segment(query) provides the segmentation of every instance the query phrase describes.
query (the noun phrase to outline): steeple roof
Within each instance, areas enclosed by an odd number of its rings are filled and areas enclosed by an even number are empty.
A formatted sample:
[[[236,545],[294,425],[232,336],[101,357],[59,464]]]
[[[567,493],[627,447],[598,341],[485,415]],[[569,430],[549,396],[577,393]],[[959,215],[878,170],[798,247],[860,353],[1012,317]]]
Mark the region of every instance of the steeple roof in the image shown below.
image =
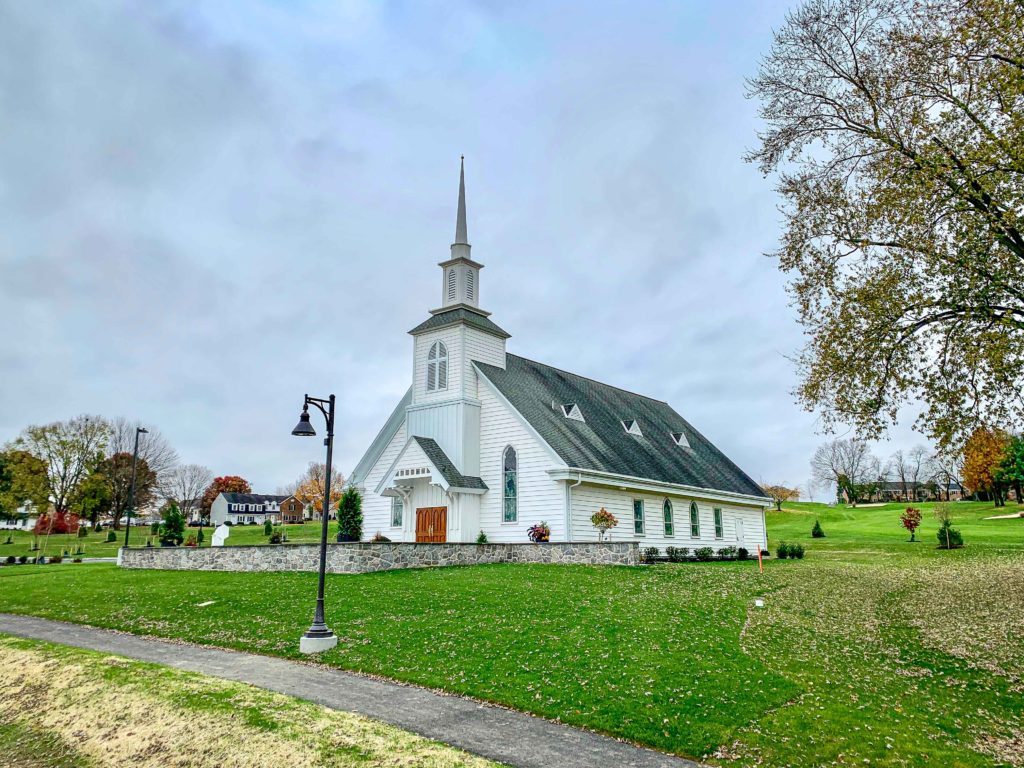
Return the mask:
[[[460,177],[458,201],[456,232],[454,244],[463,244],[468,245],[467,233],[464,168],[464,156],[460,156]]]

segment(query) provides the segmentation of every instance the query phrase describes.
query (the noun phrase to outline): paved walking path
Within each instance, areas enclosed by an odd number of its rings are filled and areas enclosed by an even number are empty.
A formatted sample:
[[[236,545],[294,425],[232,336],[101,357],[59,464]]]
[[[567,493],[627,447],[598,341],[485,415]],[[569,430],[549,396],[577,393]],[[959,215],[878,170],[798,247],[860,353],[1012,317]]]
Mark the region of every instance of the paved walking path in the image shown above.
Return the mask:
[[[322,704],[333,709],[355,712],[502,763],[527,768],[546,766],[614,766],[618,768],[695,768],[698,764],[561,724],[455,696],[448,696],[420,688],[392,683],[338,670],[270,657],[139,637],[78,625],[32,617],[0,614],[0,633],[100,651],[244,683]]]

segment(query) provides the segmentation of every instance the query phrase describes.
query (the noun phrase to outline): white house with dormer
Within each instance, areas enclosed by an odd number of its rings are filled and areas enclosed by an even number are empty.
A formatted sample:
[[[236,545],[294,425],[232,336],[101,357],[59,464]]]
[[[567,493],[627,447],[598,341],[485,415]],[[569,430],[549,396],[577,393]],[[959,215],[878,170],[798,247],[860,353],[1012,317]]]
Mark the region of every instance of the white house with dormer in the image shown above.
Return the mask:
[[[460,175],[455,241],[448,259],[442,262],[441,305],[413,330],[413,382],[348,480],[363,495],[364,539],[380,533],[397,542],[475,542],[482,531],[490,542],[528,542],[527,529],[543,520],[551,529],[551,542],[598,540],[590,517],[602,507],[616,516],[619,524],[607,534],[611,540],[637,541],[642,547],[766,547],[764,511],[771,503],[756,483],[666,403],[511,354],[507,348],[510,335],[493,321],[480,302],[482,264],[473,259],[467,237],[464,167]]]

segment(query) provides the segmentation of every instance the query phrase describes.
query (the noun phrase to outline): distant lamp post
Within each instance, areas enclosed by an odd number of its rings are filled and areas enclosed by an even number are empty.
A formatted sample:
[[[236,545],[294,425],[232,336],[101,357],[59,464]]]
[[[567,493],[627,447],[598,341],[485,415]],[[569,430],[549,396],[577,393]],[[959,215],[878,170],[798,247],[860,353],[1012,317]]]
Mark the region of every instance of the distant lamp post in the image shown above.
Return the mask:
[[[128,547],[131,518],[134,508],[134,501],[136,482],[136,472],[138,456],[140,434],[148,434],[148,430],[142,427],[137,427],[135,434],[131,479],[128,502],[126,513],[125,536],[124,547]]]
[[[320,544],[317,600],[313,623],[300,640],[300,653],[316,653],[328,650],[336,646],[338,641],[337,636],[330,630],[325,621],[324,599],[326,559],[328,532],[328,512],[330,504],[330,487],[332,468],[332,456],[334,429],[335,395],[330,395],[329,399],[313,398],[306,394],[302,411],[298,424],[292,431],[293,435],[305,437],[315,436],[316,432],[310,422],[308,407],[312,404],[322,412],[325,418],[327,427],[327,435],[324,441],[326,448],[326,465],[324,497],[321,518],[322,523]]]

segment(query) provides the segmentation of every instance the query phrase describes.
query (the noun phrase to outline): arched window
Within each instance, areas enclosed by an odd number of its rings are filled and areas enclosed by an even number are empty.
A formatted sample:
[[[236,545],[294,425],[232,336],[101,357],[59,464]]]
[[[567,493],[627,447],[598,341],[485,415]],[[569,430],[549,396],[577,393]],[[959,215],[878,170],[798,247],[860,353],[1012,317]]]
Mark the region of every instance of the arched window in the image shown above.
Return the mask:
[[[503,522],[516,522],[518,517],[518,489],[517,466],[517,455],[515,449],[511,446],[507,446],[502,455],[503,479]]]
[[[666,498],[663,504],[664,532],[665,537],[672,537],[674,534],[673,511],[673,506],[670,500]]]
[[[700,538],[699,510],[695,502],[691,502],[689,511],[690,515],[690,520],[691,538]]]
[[[447,388],[448,356],[447,349],[443,342],[437,341],[430,348],[427,360],[427,380],[426,385],[427,391],[445,390]]]

